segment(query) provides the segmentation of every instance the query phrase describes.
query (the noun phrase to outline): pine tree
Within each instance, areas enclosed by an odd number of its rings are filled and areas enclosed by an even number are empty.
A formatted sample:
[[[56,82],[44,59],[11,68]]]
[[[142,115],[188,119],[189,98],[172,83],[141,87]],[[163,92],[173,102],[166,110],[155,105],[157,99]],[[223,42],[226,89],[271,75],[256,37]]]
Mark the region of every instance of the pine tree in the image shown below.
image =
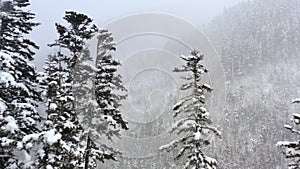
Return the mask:
[[[56,43],[49,45],[52,46],[59,46],[67,49],[71,52],[70,57],[70,67],[74,67],[78,58],[82,51],[85,47],[86,40],[88,40],[92,38],[97,31],[98,30],[96,26],[97,25],[92,24],[92,19],[87,16],[87,15],[75,12],[76,11],[66,11],[65,16],[62,18],[65,19],[69,25],[70,26],[66,27],[60,24],[56,23],[56,28],[59,35],[59,37]]]
[[[34,51],[31,49],[38,49],[38,47],[35,43],[30,40],[25,38],[24,35],[29,34],[33,28],[40,24],[30,21],[34,18],[36,14],[22,10],[30,5],[29,0],[13,0],[11,1],[5,1],[1,2],[1,11],[0,17],[1,21],[0,36],[0,50],[3,51],[13,53],[20,55],[26,59],[33,60]]]
[[[120,136],[119,131],[122,129],[127,129],[127,123],[123,120],[119,109],[120,101],[126,98],[126,94],[122,94],[127,90],[122,86],[121,76],[116,73],[117,69],[120,63],[112,57],[111,52],[115,47],[111,33],[106,30],[99,30],[98,45],[96,63],[96,67],[94,67],[87,63],[93,61],[89,53],[86,49],[84,53],[80,58],[80,63],[77,64],[75,70],[79,70],[76,74],[78,82],[78,98],[78,109],[81,113],[82,119],[82,123],[85,127],[85,153],[85,168],[95,168],[97,165],[97,161],[103,162],[106,160],[115,160],[120,153],[115,149],[104,144],[105,140],[107,139],[111,141],[114,136],[118,137]]]
[[[299,169],[300,167],[300,140],[296,140],[298,141],[281,141],[277,143],[277,146],[279,146],[285,149],[286,150],[282,153],[284,154],[286,159],[290,159],[288,166],[289,169]],[[295,124],[292,124],[295,126],[288,125],[284,125],[285,128],[298,135],[300,134],[300,130],[296,128],[299,124],[300,126],[300,114],[296,113],[294,113],[292,119],[291,117],[291,121]],[[300,103],[300,99],[298,98],[294,100],[293,99],[293,103]]]
[[[28,7],[30,4],[28,0],[13,0],[11,1],[0,1],[0,7],[1,9],[0,18],[0,98],[0,163],[2,168],[29,168],[32,163],[23,160],[20,156],[20,152],[22,149],[26,156],[30,154],[30,151],[33,146],[39,132],[37,125],[41,118],[36,109],[37,108],[37,104],[41,99],[40,92],[38,89],[38,85],[37,72],[34,66],[31,62],[34,58],[34,50],[39,48],[36,44],[30,40],[25,38],[24,36],[30,33],[35,26],[40,25],[31,21],[35,17],[34,13],[25,11],[24,8]]]
[[[113,40],[112,33],[107,30],[103,29],[98,37],[98,49],[96,63],[95,91],[95,96],[97,101],[99,105],[100,113],[104,115],[109,125],[100,127],[106,130],[99,130],[104,134],[105,134],[108,139],[110,139],[114,136],[119,136],[119,128],[127,129],[127,123],[122,117],[119,107],[121,106],[120,101],[126,98],[126,95],[119,93],[127,91],[125,87],[123,86],[121,78],[122,78],[120,74],[117,74],[117,68],[121,65],[120,62],[112,57],[111,51],[116,50],[115,46],[115,42]]]
[[[40,141],[42,144],[42,148],[38,152],[37,157],[38,157],[36,165],[39,168],[72,168],[79,167],[82,163],[83,152],[81,151],[80,138],[82,133],[82,129],[74,109],[74,98],[72,88],[71,72],[67,65],[68,65],[68,58],[59,51],[57,54],[49,56],[46,62],[47,66],[45,67],[47,88],[47,118],[43,126],[43,130],[40,136]]]
[[[69,24],[68,28],[57,23],[56,26],[59,37],[57,41],[49,46],[59,48],[59,52],[52,56],[50,56],[47,62],[48,66],[46,69],[47,78],[46,83],[48,85],[47,94],[48,101],[47,120],[43,128],[43,132],[40,140],[43,148],[38,154],[37,166],[40,168],[70,168],[83,167],[83,156],[84,152],[83,149],[84,145],[80,143],[83,133],[83,128],[82,128],[78,118],[78,112],[75,111],[75,99],[73,87],[74,83],[74,73],[72,68],[75,66],[79,56],[84,48],[86,40],[90,39],[97,30],[96,26],[91,24],[92,20],[85,15],[71,11],[67,11],[64,18]]]
[[[165,150],[170,151],[177,147],[181,148],[175,158],[176,160],[185,156],[187,158],[184,166],[185,168],[202,169],[212,169],[216,168],[217,164],[216,160],[204,154],[203,150],[210,142],[209,137],[213,134],[220,136],[220,132],[215,128],[209,125],[213,122],[209,117],[209,113],[205,107],[206,100],[205,95],[206,92],[210,92],[212,89],[209,85],[201,83],[201,80],[204,74],[208,72],[202,63],[204,55],[200,54],[195,50],[190,53],[190,56],[180,56],[186,63],[180,68],[175,68],[174,71],[176,72],[180,72],[188,74],[182,78],[188,82],[182,85],[180,89],[184,91],[189,92],[189,95],[183,98],[177,103],[173,106],[174,114],[174,118],[177,117],[182,118],[177,121],[172,129],[172,132],[177,132],[181,138],[177,140],[175,140],[168,144],[160,147],[160,150]]]

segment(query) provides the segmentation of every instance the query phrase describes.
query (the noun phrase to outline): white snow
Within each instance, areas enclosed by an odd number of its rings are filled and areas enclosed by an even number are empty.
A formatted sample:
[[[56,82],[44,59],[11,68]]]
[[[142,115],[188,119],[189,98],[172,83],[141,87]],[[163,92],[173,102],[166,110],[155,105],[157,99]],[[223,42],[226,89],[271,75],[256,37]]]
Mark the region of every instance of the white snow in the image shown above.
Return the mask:
[[[27,109],[31,110],[35,110],[35,108],[32,104],[26,103],[18,103],[16,100],[11,103],[18,108]]]
[[[200,131],[196,131],[198,132],[194,133],[194,139],[196,140],[200,140],[201,139],[201,135]]]
[[[61,143],[63,148],[64,148],[68,151],[72,150],[71,149],[70,144],[69,146],[66,142],[62,141]]]
[[[203,84],[203,87],[210,91],[211,89],[212,91],[212,87],[211,86],[207,84]]]
[[[15,62],[10,55],[6,54],[7,53],[0,52],[0,61],[2,64],[3,65],[7,65],[4,67],[8,68],[12,67]]]
[[[3,119],[8,122],[6,126],[6,131],[10,131],[10,132],[14,133],[14,132],[19,130],[19,128],[16,122],[15,118],[12,117],[12,116],[8,116]]]
[[[52,111],[53,110],[57,109],[58,106],[56,105],[58,104],[52,103],[51,102],[49,107]]]
[[[203,115],[204,118],[208,118],[210,114],[209,112],[205,112]]]
[[[31,140],[38,140],[38,139],[40,135],[41,134],[31,134],[24,136],[22,140],[23,143],[25,143]]]
[[[62,101],[66,101],[71,100],[69,101],[74,101],[76,99],[72,96],[63,96],[65,97],[61,97],[60,100]]]
[[[294,103],[300,103],[300,98],[296,98],[291,102]]]
[[[27,93],[29,96],[30,94],[30,93],[27,87],[22,83],[16,83],[15,87],[16,85],[16,87],[21,89]]]
[[[173,106],[173,109],[177,109],[182,105],[184,101],[182,100],[178,102]]]
[[[0,137],[1,146],[10,146],[8,145],[14,142],[14,140],[10,139],[9,139],[6,137],[2,137],[1,139]]]
[[[43,149],[39,149],[37,152],[37,153],[42,159],[45,155],[45,151]]]
[[[50,165],[48,165],[47,164],[46,169],[52,169],[54,168]]]
[[[3,100],[1,98],[0,101],[0,114],[2,114],[7,108],[7,107]]]
[[[10,85],[14,85],[16,84],[15,79],[11,74],[6,72],[0,71],[0,84],[4,84],[6,88],[7,87]]]
[[[4,58],[2,59],[9,61],[13,63],[15,62],[10,55],[2,52],[0,52],[0,58]]]
[[[217,164],[217,163],[216,159],[206,156],[205,155],[205,160],[210,164]]]
[[[45,132],[45,139],[47,143],[51,145],[57,142],[62,136],[60,133],[55,133],[55,129],[51,129],[50,131]]]
[[[23,148],[23,146],[22,142],[18,142],[17,145],[17,149],[19,149],[19,150]]]
[[[160,150],[168,149],[174,146],[181,141],[177,140],[174,140],[169,143],[159,147],[159,151]]]
[[[28,149],[32,148],[33,146],[34,145],[30,142],[28,143],[24,146]]]
[[[64,128],[74,128],[75,126],[72,122],[68,121],[67,120],[64,124]]]
[[[294,113],[293,116],[295,118],[300,119],[300,114],[296,113]]]
[[[276,143],[276,146],[287,146],[291,144],[298,144],[298,142],[282,141],[280,141]]]
[[[48,84],[51,85],[57,85],[57,82],[56,81],[52,81]]]
[[[300,114],[296,113],[294,113],[293,116],[292,122],[293,120],[295,124],[299,124],[300,122]]]
[[[200,111],[204,113],[205,112],[207,111],[206,108],[205,109],[202,105],[200,108]]]
[[[284,128],[291,129],[293,128],[289,125],[284,125]]]

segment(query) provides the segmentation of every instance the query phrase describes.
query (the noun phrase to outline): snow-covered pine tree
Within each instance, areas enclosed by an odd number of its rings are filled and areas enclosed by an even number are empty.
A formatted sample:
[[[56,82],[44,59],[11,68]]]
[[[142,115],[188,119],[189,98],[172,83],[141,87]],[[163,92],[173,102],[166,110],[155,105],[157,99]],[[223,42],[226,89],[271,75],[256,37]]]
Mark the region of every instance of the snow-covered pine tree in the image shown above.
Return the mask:
[[[92,166],[92,168],[96,168],[96,163],[92,160],[94,156],[90,151],[92,151],[92,147],[87,145],[91,142],[89,136],[88,138],[88,133],[92,131],[96,132],[94,129],[90,128],[92,123],[95,116],[95,109],[97,105],[94,99],[93,94],[92,85],[93,87],[93,78],[95,74],[93,63],[93,59],[90,54],[90,52],[87,48],[83,50],[81,55],[78,55],[78,60],[73,70],[74,70],[73,74],[74,78],[74,83],[73,87],[76,101],[75,106],[79,116],[81,124],[84,128],[84,132],[81,138],[83,146],[84,152],[84,168],[89,168],[87,167]]]
[[[97,167],[97,161],[103,162],[106,160],[115,160],[120,153],[115,149],[105,144],[107,139],[111,141],[114,136],[120,137],[119,131],[122,129],[127,129],[127,122],[124,121],[119,110],[120,101],[126,98],[125,92],[126,90],[122,84],[121,77],[117,72],[117,69],[120,64],[117,60],[112,57],[111,50],[115,50],[115,44],[111,33],[106,30],[99,30],[96,64],[95,67],[87,63],[92,60],[87,50],[80,58],[81,58],[75,70],[78,70],[76,81],[79,80],[78,87],[82,89],[77,101],[82,118],[82,124],[86,129],[84,138],[86,147],[85,148],[85,169]]]
[[[24,37],[32,31],[33,27],[38,26],[39,24],[31,21],[35,16],[36,14],[23,10],[30,5],[29,0],[12,0],[8,1],[0,1],[0,86],[0,157],[0,162],[1,168],[29,168],[31,164],[29,159],[27,159],[31,149],[34,145],[35,136],[39,131],[37,125],[41,118],[36,109],[37,103],[42,99],[38,89],[37,78],[37,72],[34,65],[30,62],[34,59],[34,50],[39,48],[36,44],[30,40]],[[20,157],[20,153],[21,151],[25,153],[25,159]]]
[[[276,145],[281,147],[285,149],[286,150],[282,153],[284,154],[286,159],[290,159],[288,166],[289,169],[299,169],[300,167],[300,140],[296,140],[298,141],[278,141]],[[299,124],[300,126],[300,114],[296,113],[294,113],[292,118],[291,119],[292,123],[293,121],[293,126],[289,125],[284,125],[284,129],[285,128],[298,135],[300,135],[300,131],[297,127]],[[292,103],[300,103],[300,98],[299,98],[292,100]]]
[[[41,149],[37,153],[36,167],[41,168],[67,168],[69,169],[79,167],[83,164],[82,162],[83,156],[82,145],[80,144],[80,140],[82,133],[82,129],[74,109],[74,99],[72,87],[72,78],[70,69],[68,65],[69,61],[68,57],[59,52],[54,55],[49,56],[46,62],[47,66],[45,67],[47,88],[47,118],[43,126],[43,130],[40,135]]]
[[[117,73],[117,68],[122,65],[118,60],[114,59],[111,52],[116,49],[115,44],[113,40],[112,33],[105,29],[99,31],[100,35],[98,37],[98,49],[96,63],[95,91],[95,96],[97,101],[99,105],[99,113],[104,117],[105,121],[102,125],[98,126],[98,132],[105,134],[108,139],[110,139],[114,136],[119,136],[119,129],[128,129],[127,122],[123,119],[119,108],[121,105],[120,101],[125,99],[127,95],[123,93],[127,91],[122,82],[122,76]]]
[[[105,159],[111,159],[113,154],[104,144],[95,144],[95,141],[99,141],[101,138],[95,126],[98,123],[99,113],[97,110],[98,104],[95,99],[93,88],[93,84],[95,75],[95,67],[93,64],[93,59],[90,55],[89,49],[85,49],[82,55],[79,55],[78,61],[74,68],[74,76],[75,84],[73,88],[75,93],[76,103],[76,111],[79,112],[79,117],[81,120],[81,124],[85,130],[82,138],[82,142],[84,146],[84,168],[97,168],[97,161],[102,161],[103,163]]]
[[[210,137],[214,134],[220,136],[220,132],[216,128],[211,126],[212,121],[209,116],[209,113],[205,107],[206,100],[205,95],[206,92],[209,92],[213,89],[207,84],[203,84],[201,81],[203,75],[209,71],[203,66],[203,59],[204,55],[200,54],[199,51],[193,50],[189,56],[180,56],[186,63],[180,68],[175,68],[173,72],[179,72],[187,74],[182,78],[188,82],[182,85],[180,89],[189,93],[188,96],[182,98],[179,102],[175,104],[173,108],[174,112],[174,118],[177,117],[182,118],[177,121],[172,129],[172,132],[177,132],[181,138],[173,141],[166,145],[161,146],[160,149],[161,150],[171,151],[177,147],[181,148],[180,149],[175,159],[176,160],[182,157],[187,157],[184,167],[187,169],[191,168],[194,169],[212,169],[216,168],[217,164],[216,160],[208,156],[203,152],[203,148],[210,144]]]
[[[0,20],[1,24],[0,31],[0,50],[2,51],[11,52],[16,54],[21,55],[26,59],[33,60],[34,51],[31,49],[38,49],[38,47],[35,43],[28,39],[23,36],[29,34],[33,28],[40,24],[30,21],[35,18],[35,14],[24,10],[24,9],[30,5],[29,0],[0,0],[1,6]]]
[[[49,45],[52,46],[59,46],[67,49],[71,52],[70,57],[70,67],[74,67],[78,58],[82,51],[85,47],[86,40],[88,40],[92,38],[97,31],[98,30],[96,26],[97,25],[92,24],[92,19],[87,16],[87,15],[75,12],[76,11],[66,11],[64,16],[63,19],[66,20],[69,25],[70,26],[66,27],[60,24],[56,23],[56,28],[59,35],[59,37],[56,43]]]
[[[60,51],[55,55],[51,56],[48,60],[48,66],[46,69],[47,78],[46,82],[48,86],[48,92],[47,96],[48,100],[47,119],[43,128],[43,132],[40,138],[43,148],[39,153],[39,158],[37,161],[37,165],[42,168],[74,168],[79,167],[83,168],[84,163],[83,158],[84,155],[83,144],[81,144],[81,140],[83,133],[83,128],[82,128],[78,118],[78,113],[75,109],[75,99],[73,87],[74,83],[73,68],[85,45],[85,41],[91,38],[97,30],[96,26],[91,24],[92,20],[84,14],[80,14],[73,11],[67,11],[64,18],[70,26],[66,27],[56,23],[56,27],[59,37],[57,41],[49,46],[54,47],[58,47]],[[65,53],[61,52],[63,49]]]

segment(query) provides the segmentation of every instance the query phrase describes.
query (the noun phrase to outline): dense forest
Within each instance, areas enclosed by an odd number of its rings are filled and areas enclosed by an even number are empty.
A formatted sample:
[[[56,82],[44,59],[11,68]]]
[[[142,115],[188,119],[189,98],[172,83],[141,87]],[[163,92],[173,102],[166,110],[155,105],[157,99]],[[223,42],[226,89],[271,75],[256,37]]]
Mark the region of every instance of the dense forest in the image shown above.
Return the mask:
[[[300,2],[296,0],[287,1],[283,0],[255,0],[251,1],[247,1],[226,9],[223,14],[217,17],[208,25],[204,29],[208,37],[214,45],[221,56],[227,79],[227,95],[226,106],[224,112],[226,116],[221,122],[223,138],[216,148],[216,153],[220,163],[219,168],[285,168],[286,164],[281,149],[275,146],[277,141],[295,138],[295,135],[290,135],[283,126],[285,123],[289,123],[293,113],[297,113],[297,105],[292,105],[292,100],[299,96],[299,84],[300,76],[299,72],[300,16]]]

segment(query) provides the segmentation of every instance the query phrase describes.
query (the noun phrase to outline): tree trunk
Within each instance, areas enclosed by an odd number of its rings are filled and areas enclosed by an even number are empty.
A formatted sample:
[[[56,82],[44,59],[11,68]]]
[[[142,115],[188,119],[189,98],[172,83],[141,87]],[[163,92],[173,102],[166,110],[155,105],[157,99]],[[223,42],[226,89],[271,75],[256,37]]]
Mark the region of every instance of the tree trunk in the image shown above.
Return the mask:
[[[85,165],[84,169],[88,169],[89,167],[89,163],[90,149],[90,141],[91,141],[89,136],[88,135],[87,140],[86,154],[85,157]]]

